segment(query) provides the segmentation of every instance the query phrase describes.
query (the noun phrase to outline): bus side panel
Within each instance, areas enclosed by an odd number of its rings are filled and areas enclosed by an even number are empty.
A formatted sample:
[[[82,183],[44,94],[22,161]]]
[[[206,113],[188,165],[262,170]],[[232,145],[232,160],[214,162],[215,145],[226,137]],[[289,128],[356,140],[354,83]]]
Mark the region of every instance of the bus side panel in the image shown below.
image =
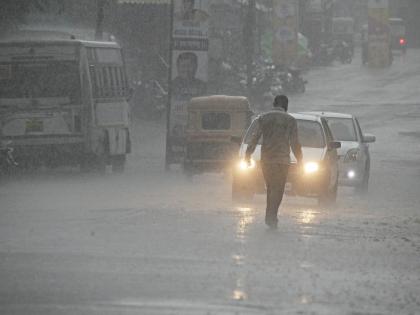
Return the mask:
[[[89,140],[87,144],[88,151],[97,155],[120,155],[128,152],[127,143],[129,143],[128,135],[129,121],[129,105],[125,99],[126,87],[126,80],[120,50],[101,47],[87,47],[86,51],[88,62],[88,72],[91,96],[89,119]]]
[[[93,117],[93,112],[94,102],[92,88],[93,88],[91,79],[89,71],[89,63],[86,48],[82,46],[80,49],[80,59],[82,91],[82,116],[81,118],[82,130],[84,137],[84,149],[85,153],[93,153],[97,154],[102,153],[97,151],[103,151],[103,149],[98,149],[96,144],[98,140],[98,137],[103,138],[103,135],[98,135],[94,132],[92,127]]]
[[[98,102],[95,107],[95,118],[96,124],[99,128],[103,128],[106,130],[108,138],[108,147],[110,155],[120,155],[128,152],[127,144],[129,141],[128,137],[129,137],[127,130],[129,126],[129,104],[125,101],[113,101],[111,102]]]

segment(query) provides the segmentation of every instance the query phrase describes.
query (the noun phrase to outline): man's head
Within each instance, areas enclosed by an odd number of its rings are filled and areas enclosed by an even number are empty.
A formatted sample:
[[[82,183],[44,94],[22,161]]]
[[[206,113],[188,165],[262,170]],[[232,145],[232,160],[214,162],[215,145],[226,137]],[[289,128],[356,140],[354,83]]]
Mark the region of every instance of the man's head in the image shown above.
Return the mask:
[[[286,112],[288,109],[288,97],[285,95],[277,95],[274,100],[273,105],[275,107],[280,107],[284,109]]]
[[[178,76],[184,79],[188,79],[190,80],[194,78],[197,70],[198,64],[198,59],[196,54],[192,52],[183,52],[178,56],[177,61],[177,66]]]

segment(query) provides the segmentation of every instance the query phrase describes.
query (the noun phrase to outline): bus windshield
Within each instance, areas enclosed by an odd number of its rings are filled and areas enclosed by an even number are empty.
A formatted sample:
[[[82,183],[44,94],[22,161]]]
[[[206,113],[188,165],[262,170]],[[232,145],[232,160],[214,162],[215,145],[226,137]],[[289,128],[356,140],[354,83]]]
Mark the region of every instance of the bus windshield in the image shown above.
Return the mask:
[[[53,97],[68,98],[71,103],[80,102],[80,82],[78,66],[76,61],[46,61],[26,62],[16,62],[0,63],[0,92],[1,98],[48,98]]]

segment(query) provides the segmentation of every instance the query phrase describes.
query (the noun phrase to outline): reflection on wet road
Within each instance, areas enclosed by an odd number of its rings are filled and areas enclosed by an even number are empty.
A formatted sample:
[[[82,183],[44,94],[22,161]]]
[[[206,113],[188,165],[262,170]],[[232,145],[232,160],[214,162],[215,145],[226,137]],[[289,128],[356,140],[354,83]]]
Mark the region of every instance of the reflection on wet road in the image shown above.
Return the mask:
[[[234,274],[235,281],[233,290],[231,296],[232,300],[240,301],[248,299],[248,296],[246,288],[246,257],[247,235],[249,226],[254,222],[255,216],[255,212],[252,207],[235,207],[235,217],[237,220],[235,235],[235,242],[237,243],[236,251],[232,256],[233,263],[235,267]]]
[[[308,92],[291,98],[293,111],[308,110],[346,111],[357,115],[365,131],[377,135],[377,141],[371,148],[372,163],[369,194],[362,198],[349,189],[340,187],[337,206],[330,209],[316,206],[316,200],[294,197],[286,198],[279,210],[279,231],[268,231],[264,223],[265,197],[257,195],[252,203],[238,207],[231,204],[231,183],[222,176],[210,174],[196,176],[190,181],[185,180],[181,172],[165,173],[160,169],[163,159],[165,127],[151,122],[139,122],[136,126],[134,151],[129,158],[127,172],[119,176],[90,176],[53,170],[45,175],[35,175],[0,183],[0,314],[127,314],[126,308],[137,314],[249,314],[290,314],[339,315],[360,314],[403,315],[420,314],[420,230],[418,158],[420,154],[418,137],[413,137],[419,132],[418,75],[404,80],[405,72],[420,73],[420,52],[408,52],[406,65],[399,62],[379,73],[355,64],[310,70]],[[105,309],[83,311],[72,306],[101,304]],[[387,83],[385,88],[378,88],[378,84]]]

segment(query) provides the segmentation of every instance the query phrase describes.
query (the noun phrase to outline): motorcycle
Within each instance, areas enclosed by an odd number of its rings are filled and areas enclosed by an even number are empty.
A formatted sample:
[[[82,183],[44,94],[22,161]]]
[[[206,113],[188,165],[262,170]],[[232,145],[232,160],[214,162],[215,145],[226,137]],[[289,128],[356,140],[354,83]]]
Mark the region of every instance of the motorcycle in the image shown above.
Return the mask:
[[[298,93],[300,94],[305,92],[306,88],[307,81],[302,78],[300,74],[300,70],[296,69],[289,68],[284,72],[280,74],[281,84],[283,88],[286,93]]]
[[[10,147],[11,142],[7,142],[5,143],[1,143],[0,148],[0,173],[5,174],[9,173],[12,169],[18,166],[18,164],[15,160],[13,156],[13,149],[14,148]]]
[[[344,41],[338,41],[340,42],[336,43],[335,48],[334,47],[336,57],[340,60],[342,64],[351,64],[353,56],[353,52],[352,49],[348,43]]]
[[[312,59],[315,66],[329,66],[334,61],[335,55],[334,48],[331,44],[321,43],[318,48],[314,50],[314,54]]]
[[[167,102],[167,92],[157,80],[153,79],[150,80],[140,81],[136,83],[137,87],[132,100],[133,106],[133,111],[135,115],[141,118],[145,119],[160,120],[164,114],[166,110]]]

